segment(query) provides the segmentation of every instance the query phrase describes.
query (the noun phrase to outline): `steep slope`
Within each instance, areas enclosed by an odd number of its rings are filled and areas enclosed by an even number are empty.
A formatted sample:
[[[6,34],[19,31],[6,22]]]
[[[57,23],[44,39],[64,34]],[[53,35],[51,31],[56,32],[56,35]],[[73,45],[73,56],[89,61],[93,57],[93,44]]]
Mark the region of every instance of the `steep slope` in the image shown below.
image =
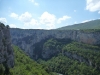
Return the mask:
[[[13,67],[14,65],[14,59],[13,50],[11,44],[11,40],[10,35],[9,26],[6,26],[2,23],[0,23],[0,75],[4,75],[2,74],[8,75],[9,73],[9,69]]]
[[[29,58],[29,56],[24,53],[21,49],[16,46],[14,46],[15,63],[15,64],[14,68],[10,69],[10,75],[60,75],[58,74],[63,75],[79,75],[77,74],[82,75],[100,75],[100,71],[99,73],[100,67],[100,48],[99,46],[95,46],[81,43],[75,42],[71,42],[66,44],[64,41],[55,39],[50,39],[48,40],[43,44],[44,52],[49,53],[53,53],[51,54],[52,56],[52,57],[47,60],[44,60],[38,59],[37,62]],[[56,56],[54,52],[53,51],[57,53]],[[51,55],[49,54],[47,54],[49,55]],[[54,54],[54,55],[52,55],[52,54]],[[54,72],[56,73],[53,73]]]
[[[48,41],[47,40],[52,38],[65,41],[67,43],[73,41],[75,41],[89,44],[96,45],[100,45],[100,31],[92,30],[92,31],[76,30],[36,30],[32,29],[34,30],[30,29],[32,30],[25,29],[27,30],[23,29],[11,29],[10,32],[11,30],[11,35],[13,44],[17,45],[18,46],[28,54],[31,58],[36,59],[40,58],[40,57],[44,58],[45,56],[42,55],[42,51],[44,42]]]
[[[62,75],[100,75],[100,74],[99,70],[97,70],[94,68],[90,66],[88,66],[84,63],[81,63],[75,60],[69,59],[69,58],[65,56],[60,55],[56,57],[54,57],[51,59],[47,61],[45,61],[41,60],[40,62],[43,66],[44,64],[44,68],[45,67],[47,71],[50,71],[53,72],[51,71],[59,73]]]
[[[57,29],[60,30],[71,30],[75,29],[73,30],[82,29],[100,29],[100,19],[96,19],[98,20],[93,20],[88,22],[77,24],[72,25],[59,28]]]
[[[60,73],[66,75],[79,75],[77,74],[82,75],[100,75],[100,71],[99,73],[100,67],[100,48],[99,46],[95,46],[81,43],[76,42],[72,42],[68,43],[65,45],[65,43],[61,43],[61,41],[52,39],[51,39],[47,41],[46,41],[44,45],[44,51],[47,55],[47,57],[51,55],[52,55],[52,56],[51,60],[49,57],[49,60],[43,61],[45,60],[38,60],[39,63],[43,65],[44,65],[44,66],[46,69],[48,71]]]
[[[48,74],[45,70],[45,69],[42,68],[42,65],[41,65],[29,58],[30,57],[26,55],[19,47],[15,46],[13,46],[14,50],[15,60],[15,64],[14,68],[10,69],[10,75],[54,75],[51,73],[52,74]]]
[[[96,28],[76,30],[77,29],[67,30],[49,30],[25,29],[20,29],[14,28],[10,30],[12,38],[13,45],[14,44],[18,46],[30,57],[35,60],[42,65],[43,69],[48,73],[55,72],[59,74],[60,73],[66,75],[100,75],[100,71],[99,73],[100,67],[100,33],[100,29],[96,29]],[[93,26],[95,25],[92,22]],[[87,24],[91,24],[90,22]],[[98,26],[98,23],[97,24]]]

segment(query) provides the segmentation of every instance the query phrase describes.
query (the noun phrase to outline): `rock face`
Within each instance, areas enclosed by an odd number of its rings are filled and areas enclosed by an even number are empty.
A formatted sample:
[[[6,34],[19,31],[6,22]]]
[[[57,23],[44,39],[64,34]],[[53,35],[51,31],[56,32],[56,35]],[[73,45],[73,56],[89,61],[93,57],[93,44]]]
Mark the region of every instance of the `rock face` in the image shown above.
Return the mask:
[[[10,68],[14,66],[14,57],[13,50],[11,44],[11,39],[10,35],[9,26],[5,26],[4,24],[0,23],[0,64],[3,64],[6,68]]]
[[[74,59],[80,62],[82,62],[86,63],[86,64],[91,66],[90,61],[87,60],[81,56],[78,55],[74,53],[68,52],[67,51],[63,54],[66,56],[72,59]]]
[[[96,45],[100,45],[100,31],[88,32],[80,30],[38,30],[26,29],[28,30],[22,29],[10,29],[12,40],[13,44],[17,45],[18,46],[28,54],[31,58],[36,59],[40,57],[44,57],[45,58],[47,56],[48,59],[48,56],[46,55],[50,54],[47,52],[44,53],[45,55],[42,54],[43,46],[44,42],[49,39],[52,38],[59,39],[63,39],[67,41],[71,41],[71,40],[84,43]]]

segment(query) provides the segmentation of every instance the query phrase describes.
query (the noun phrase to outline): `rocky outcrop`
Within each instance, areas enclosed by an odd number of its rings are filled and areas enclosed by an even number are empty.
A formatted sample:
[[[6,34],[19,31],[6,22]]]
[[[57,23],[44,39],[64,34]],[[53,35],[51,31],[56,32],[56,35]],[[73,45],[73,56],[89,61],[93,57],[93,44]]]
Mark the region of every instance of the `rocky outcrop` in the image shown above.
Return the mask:
[[[90,61],[79,55],[74,53],[68,52],[67,51],[63,54],[66,56],[72,59],[74,59],[80,62],[83,62],[87,64],[88,65],[92,66]]]
[[[88,32],[80,30],[38,30],[26,29],[28,30],[22,29],[11,29],[10,31],[11,33],[13,45],[14,44],[18,46],[23,50],[32,58],[37,57],[35,58],[39,57],[38,54],[38,53],[41,54],[43,47],[42,48],[43,44],[42,46],[43,42],[44,42],[49,39],[52,38],[58,39],[73,40],[79,42],[90,44],[96,45],[100,45],[100,31],[96,32],[97,31],[92,32]],[[48,55],[48,51],[47,53],[44,53]],[[45,54],[44,57],[46,57]]]
[[[13,50],[11,44],[11,39],[10,35],[9,26],[5,26],[4,24],[0,23],[0,64],[3,64],[4,67],[8,69],[14,66],[14,57]]]

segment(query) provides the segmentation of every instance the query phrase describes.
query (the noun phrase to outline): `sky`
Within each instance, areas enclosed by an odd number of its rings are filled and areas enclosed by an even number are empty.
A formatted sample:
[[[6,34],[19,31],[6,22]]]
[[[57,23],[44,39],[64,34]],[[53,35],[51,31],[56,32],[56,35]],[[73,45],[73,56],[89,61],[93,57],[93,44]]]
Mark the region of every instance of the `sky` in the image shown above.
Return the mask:
[[[8,25],[12,28],[16,28],[29,29],[55,29],[60,27],[67,26],[75,24],[82,23],[97,19],[100,19],[100,0],[0,0],[0,22],[5,23],[3,24]]]

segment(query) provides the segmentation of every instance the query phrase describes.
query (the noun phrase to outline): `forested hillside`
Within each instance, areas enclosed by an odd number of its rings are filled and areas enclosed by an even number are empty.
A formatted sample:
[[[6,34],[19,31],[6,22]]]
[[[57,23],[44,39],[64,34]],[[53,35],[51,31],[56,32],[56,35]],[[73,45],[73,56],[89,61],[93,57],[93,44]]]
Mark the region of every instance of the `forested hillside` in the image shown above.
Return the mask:
[[[86,29],[100,29],[100,19],[96,19],[98,20],[93,20],[88,22],[76,24],[63,27],[57,29],[60,30],[71,30],[75,29],[73,30]]]
[[[99,29],[83,30],[42,30],[22,29],[20,29],[14,28],[10,30],[12,39],[12,43],[18,46],[33,59],[38,60],[36,59],[42,58],[46,59],[51,57],[53,55],[57,54],[53,49],[53,53],[52,50],[51,52],[49,47],[49,49],[42,45],[46,42],[46,41],[53,38],[54,39],[58,40],[58,43],[60,40],[61,44],[59,44],[58,49],[62,44],[62,42],[68,43],[72,41],[80,42],[93,45],[100,45],[100,31]],[[56,51],[59,52],[59,49]]]
[[[82,23],[82,26],[78,25],[72,25],[76,27],[71,28],[73,29],[68,30],[64,29],[60,30],[40,30],[34,29],[36,30],[28,29],[20,29],[14,28],[10,30],[12,39],[12,43],[20,47],[21,49],[21,51],[18,47],[14,47],[15,57],[15,66],[10,71],[12,75],[32,75],[30,74],[37,75],[100,75],[100,37],[99,20],[95,20],[90,22],[84,23]],[[96,29],[94,26],[97,26]],[[80,28],[81,26],[83,28]],[[93,27],[93,30],[92,28]]]
[[[44,52],[48,53],[46,52],[49,50],[50,53],[51,50],[52,54],[56,51],[57,54],[54,56],[51,57],[53,58],[46,60],[40,60],[39,58],[38,63],[39,63],[43,65],[46,70],[50,72],[51,71],[63,74],[64,75],[100,75],[100,71],[99,73],[100,67],[100,48],[99,46],[95,46],[81,43],[75,42],[66,43],[65,45],[65,43],[60,41],[60,42],[56,40],[52,39],[48,40],[47,43],[46,41],[44,45],[45,47],[45,51],[46,49],[47,51]],[[51,54],[48,54],[48,56],[49,55]]]
[[[42,67],[43,66],[39,64],[35,61],[31,59],[30,58],[30,57],[23,52],[19,47],[15,46],[13,46],[15,59],[15,64],[14,68],[10,69],[10,74],[8,75],[57,75],[54,73],[50,73],[52,72],[47,73],[46,70]]]
[[[17,46],[13,46],[14,50],[15,60],[15,64],[14,68],[10,69],[10,75],[61,75],[59,74],[66,75],[79,75],[77,74],[82,75],[100,75],[100,48],[99,46],[95,46],[81,43],[75,42],[74,41],[67,43],[65,41],[54,39],[51,39],[47,40],[43,45],[44,50],[43,48],[44,55],[46,52],[49,56],[49,58],[45,60],[45,59],[40,58],[35,61],[31,59],[30,58],[30,57],[19,48]]]
[[[0,0],[0,75],[100,75],[100,0]]]

